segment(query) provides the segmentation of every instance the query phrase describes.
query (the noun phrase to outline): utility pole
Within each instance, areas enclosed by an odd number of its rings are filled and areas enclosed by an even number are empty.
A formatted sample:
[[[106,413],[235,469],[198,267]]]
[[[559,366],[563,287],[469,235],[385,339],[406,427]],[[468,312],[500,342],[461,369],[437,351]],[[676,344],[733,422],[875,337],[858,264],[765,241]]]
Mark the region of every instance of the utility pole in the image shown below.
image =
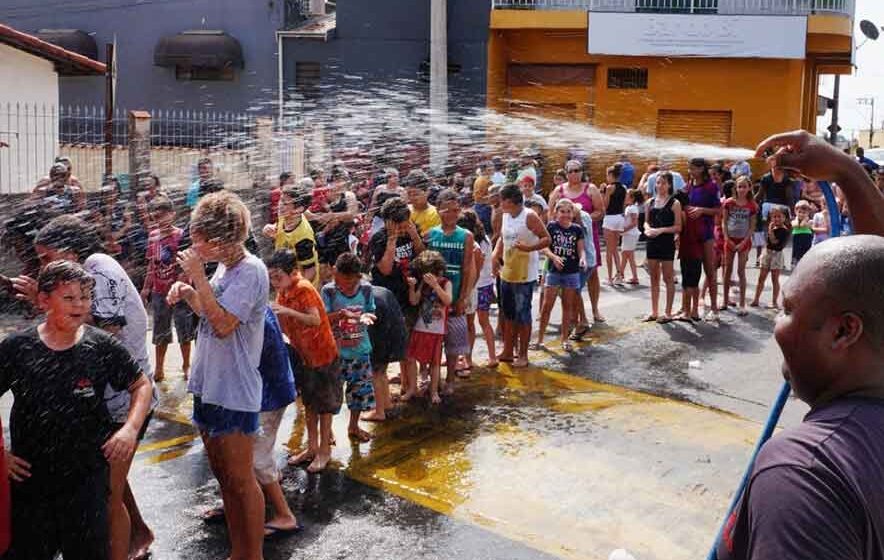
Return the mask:
[[[874,125],[875,99],[872,95],[868,97],[858,98],[856,102],[860,105],[867,105],[871,107],[870,123],[869,134],[869,149],[874,147],[873,141],[874,137]]]
[[[840,127],[838,123],[839,113],[840,74],[836,74],[834,78],[834,85],[832,101],[832,114],[831,123],[828,129],[830,133],[829,139],[829,143],[834,146],[837,144],[837,137]]]
[[[430,16],[430,166],[432,171],[438,173],[445,169],[448,157],[447,135],[444,129],[447,123],[448,97],[447,71],[448,67],[447,56],[447,0],[430,0],[431,4]]]

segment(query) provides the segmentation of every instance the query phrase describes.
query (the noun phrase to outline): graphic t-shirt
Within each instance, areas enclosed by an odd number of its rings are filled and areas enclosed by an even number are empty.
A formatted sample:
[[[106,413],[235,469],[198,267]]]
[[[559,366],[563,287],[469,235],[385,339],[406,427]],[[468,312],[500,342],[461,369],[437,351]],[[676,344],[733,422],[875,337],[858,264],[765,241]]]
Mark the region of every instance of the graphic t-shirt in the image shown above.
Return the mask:
[[[430,230],[427,245],[428,249],[440,252],[446,263],[445,277],[452,283],[453,294],[452,301],[456,301],[459,297],[462,283],[462,272],[465,250],[467,230],[457,225],[451,234],[445,234],[440,225]]]
[[[346,318],[342,316],[331,325],[342,358],[349,359],[368,357],[371,353],[371,345],[366,326],[357,318]],[[375,306],[371,284],[361,281],[352,297],[345,295],[333,281],[323,286],[321,294],[327,314],[345,309],[358,314],[375,313]]]
[[[20,483],[13,483],[22,493],[52,495],[76,487],[79,477],[106,463],[101,447],[114,430],[113,421],[104,400],[105,390],[110,387],[117,391],[125,391],[140,377],[140,368],[117,338],[96,327],[85,325],[80,340],[70,348],[60,351],[51,350],[41,340],[36,326],[11,334],[0,343],[0,395],[11,389],[14,396],[10,423],[12,453],[31,464],[31,477]]]
[[[373,258],[374,265],[371,271],[372,284],[389,289],[395,296],[400,307],[404,310],[410,307],[408,300],[408,286],[406,280],[410,274],[409,266],[415,255],[414,244],[410,236],[401,236],[397,238],[391,274],[385,275],[378,269],[377,264],[383,257],[388,241],[387,230],[383,228],[372,236],[369,242],[369,249]]]
[[[91,312],[96,326],[101,327],[110,326],[121,327],[118,337],[142,371],[153,383],[154,371],[148,355],[147,346],[148,317],[138,290],[120,264],[111,256],[101,253],[97,253],[88,257],[83,263],[84,269],[92,275],[95,280]],[[125,422],[128,415],[130,396],[127,391],[116,391],[109,387],[105,396],[110,413],[115,422]],[[151,410],[158,405],[158,393],[154,385]]]
[[[274,249],[279,250],[290,250],[295,254],[298,268],[303,270],[318,266],[318,256],[313,228],[303,216],[296,227],[289,231],[285,229],[283,218],[277,222],[277,232],[274,242]],[[314,277],[314,285],[318,286],[319,275],[317,272]]]
[[[445,334],[448,314],[448,310],[447,306],[443,305],[437,294],[431,287],[422,282],[420,289],[420,301],[418,309],[418,316],[413,331],[441,335]],[[447,278],[440,281],[440,286],[444,289],[449,281]]]
[[[557,256],[563,260],[563,268],[560,270],[550,262],[547,266],[547,271],[565,274],[572,274],[580,272],[579,266],[580,256],[578,249],[578,241],[584,239],[584,231],[580,226],[574,223],[570,224],[567,228],[561,225],[557,222],[551,222],[546,226],[551,238],[550,250]]]
[[[732,238],[746,238],[750,233],[751,217],[758,213],[758,209],[756,203],[750,199],[746,205],[740,205],[734,198],[730,198],[725,202],[724,206],[727,213],[727,228],[728,236]]]
[[[205,316],[200,318],[196,343],[195,355],[187,391],[201,397],[203,403],[216,405],[235,411],[260,412],[262,383],[258,369],[263,345],[265,310],[269,292],[268,274],[263,262],[252,254],[248,254],[230,269],[219,263],[210,281],[218,304],[240,321],[234,333],[224,338],[217,337]]]
[[[164,235],[158,230],[154,230],[150,233],[146,256],[148,262],[152,265],[150,282],[152,293],[165,296],[179,276],[179,270],[176,259],[184,232],[181,228],[174,227],[170,235]]]
[[[323,301],[312,283],[296,274],[297,281],[288,288],[280,292],[277,297],[277,302],[284,307],[306,314],[312,307],[319,311],[320,321],[319,326],[309,326],[299,322],[292,317],[286,316],[279,317],[280,323],[291,344],[298,352],[305,365],[314,369],[329,365],[338,355],[338,351]]]

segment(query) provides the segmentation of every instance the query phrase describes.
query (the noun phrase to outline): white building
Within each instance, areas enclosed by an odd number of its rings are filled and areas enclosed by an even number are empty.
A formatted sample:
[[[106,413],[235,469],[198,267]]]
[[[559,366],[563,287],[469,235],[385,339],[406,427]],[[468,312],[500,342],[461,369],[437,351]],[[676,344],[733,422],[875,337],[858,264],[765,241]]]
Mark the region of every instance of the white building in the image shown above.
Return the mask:
[[[0,23],[0,85],[0,148],[0,193],[4,194],[29,192],[40,178],[46,175],[54,160],[58,145],[59,76],[96,76],[105,74],[107,68],[104,64],[19,31]]]

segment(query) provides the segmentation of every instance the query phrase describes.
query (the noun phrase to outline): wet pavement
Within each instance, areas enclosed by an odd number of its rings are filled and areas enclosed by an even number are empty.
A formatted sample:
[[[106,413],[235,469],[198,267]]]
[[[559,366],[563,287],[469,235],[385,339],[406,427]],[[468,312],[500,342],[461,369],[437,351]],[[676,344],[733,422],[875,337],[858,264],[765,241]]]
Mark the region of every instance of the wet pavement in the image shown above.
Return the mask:
[[[704,557],[779,385],[779,352],[771,336],[773,312],[753,310],[746,319],[726,312],[720,324],[642,324],[638,319],[648,311],[648,287],[602,288],[602,310],[609,320],[571,355],[562,353],[550,328],[548,350],[531,352],[532,367],[516,371],[504,365],[496,371],[474,369],[472,378],[458,384],[455,395],[436,408],[421,400],[404,407],[396,418],[369,428],[375,439],[359,446],[346,441],[346,412],[336,416],[333,460],[327,472],[311,476],[299,467],[285,467],[283,487],[305,530],[297,536],[264,545],[266,559],[359,557],[391,559],[554,558],[605,559],[614,548],[627,548],[641,559],[683,559]],[[204,526],[199,514],[221,501],[200,441],[189,425],[190,402],[178,369],[178,353],[171,347],[161,408],[138,452],[130,479],[146,518],[157,534],[154,558],[226,558],[227,546],[225,528]],[[278,459],[282,465],[289,449],[297,450],[306,435],[295,406],[289,408],[279,436]],[[794,425],[806,409],[794,400],[787,408],[782,425]]]

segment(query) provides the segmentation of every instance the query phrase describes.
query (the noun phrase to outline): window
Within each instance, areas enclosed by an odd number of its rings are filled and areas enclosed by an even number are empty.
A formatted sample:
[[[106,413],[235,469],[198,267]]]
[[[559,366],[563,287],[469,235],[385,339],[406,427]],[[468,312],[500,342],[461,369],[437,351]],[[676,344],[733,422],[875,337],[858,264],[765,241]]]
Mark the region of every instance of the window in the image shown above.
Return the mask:
[[[718,13],[718,8],[719,0],[635,0],[635,11],[647,13],[683,13],[714,14]]]
[[[608,89],[647,89],[648,85],[648,70],[645,68],[609,68],[607,76],[607,85]]]
[[[223,68],[195,67],[185,66],[176,66],[175,76],[177,80],[188,81],[233,81],[235,78],[235,68],[231,66]]]
[[[298,93],[306,97],[316,97],[320,95],[321,77],[321,67],[320,63],[314,62],[296,62],[295,67],[295,88]]]

